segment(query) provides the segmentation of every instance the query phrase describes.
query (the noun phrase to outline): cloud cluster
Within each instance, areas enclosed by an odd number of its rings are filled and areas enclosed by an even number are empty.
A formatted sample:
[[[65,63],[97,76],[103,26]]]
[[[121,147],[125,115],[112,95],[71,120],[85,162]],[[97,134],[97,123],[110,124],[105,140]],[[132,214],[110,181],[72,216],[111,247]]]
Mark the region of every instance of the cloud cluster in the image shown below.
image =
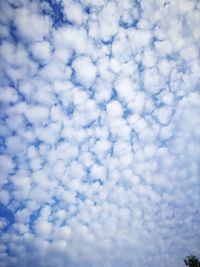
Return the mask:
[[[200,7],[196,0],[154,1],[131,1],[75,0],[49,1],[9,0],[0,2],[0,69],[0,110],[0,232],[1,236],[0,259],[2,267],[30,266],[47,267],[45,266],[72,267],[85,266],[98,267],[181,266],[186,255],[199,253],[200,194],[199,145],[200,140],[199,51],[199,36]]]

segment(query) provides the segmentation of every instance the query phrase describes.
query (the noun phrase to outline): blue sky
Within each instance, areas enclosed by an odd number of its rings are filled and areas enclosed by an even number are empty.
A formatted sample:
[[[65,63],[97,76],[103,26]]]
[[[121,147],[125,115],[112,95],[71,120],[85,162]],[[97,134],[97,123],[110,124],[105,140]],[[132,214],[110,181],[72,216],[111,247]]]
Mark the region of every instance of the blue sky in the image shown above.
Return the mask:
[[[200,256],[200,172],[199,166],[200,152],[200,54],[200,3],[194,0],[175,1],[151,0],[132,1],[128,0],[107,1],[101,0],[54,0],[48,1],[12,0],[0,1],[0,190],[0,255],[1,267],[54,267],[141,267],[171,267],[184,266],[183,257],[192,254]]]

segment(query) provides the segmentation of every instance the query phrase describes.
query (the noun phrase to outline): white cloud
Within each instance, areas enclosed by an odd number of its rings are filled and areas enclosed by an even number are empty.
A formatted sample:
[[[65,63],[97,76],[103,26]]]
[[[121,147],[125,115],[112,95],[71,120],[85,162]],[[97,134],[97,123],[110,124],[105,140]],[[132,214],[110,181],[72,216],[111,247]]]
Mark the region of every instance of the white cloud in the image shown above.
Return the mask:
[[[29,5],[29,9],[27,8],[20,8],[16,10],[15,17],[15,22],[19,35],[27,41],[42,41],[45,36],[49,33],[51,24],[49,18],[49,17],[42,15],[38,14],[34,7],[30,6]]]
[[[3,229],[7,224],[7,223],[6,219],[2,218],[0,218],[0,229]]]
[[[110,118],[114,118],[121,117],[123,115],[123,111],[122,106],[119,102],[119,101],[114,100],[110,102],[107,106],[107,110],[108,116],[112,117]]]
[[[104,5],[105,1],[103,0],[83,0],[85,1],[81,0],[80,2],[84,5],[89,5],[90,6],[91,5],[95,7],[100,7]]]
[[[133,83],[130,78],[126,77],[122,77],[124,76],[120,77],[119,78],[116,84],[116,89],[119,95],[119,97],[120,97],[126,101],[127,102],[128,102],[134,98],[133,86],[132,83]]]
[[[158,66],[160,73],[164,76],[168,76],[171,72],[173,67],[173,63],[171,63],[168,61],[164,59],[162,60],[160,60],[158,64],[159,68]]]
[[[55,42],[55,47],[56,49],[60,49],[62,48],[64,53],[66,53],[66,48],[73,51],[73,50],[77,53],[81,54],[86,52],[87,51],[88,43],[86,31],[84,29],[80,29],[69,27],[63,27],[61,28],[60,28],[56,31],[54,31],[54,37],[53,41]]]
[[[156,116],[159,122],[160,123],[165,125],[168,124],[171,118],[172,114],[172,108],[168,106],[164,106],[164,107],[159,108],[156,113]]]
[[[148,46],[150,43],[152,36],[151,37],[151,32],[146,30],[139,30],[131,29],[128,31],[128,35],[131,45],[132,48],[137,51],[139,50],[139,51],[143,49],[143,48]]]
[[[162,41],[156,42],[155,46],[159,53],[163,56],[170,55],[172,52],[172,44],[169,40],[166,40]]]
[[[9,156],[5,155],[0,155],[0,162],[1,176],[0,174],[1,180],[1,184],[7,183],[7,175],[13,171],[14,165],[13,161],[12,160]]]
[[[84,85],[84,86],[88,87],[92,85],[95,80],[96,76],[96,69],[95,65],[94,65],[89,57],[87,57],[83,56],[85,57],[80,57],[74,60],[73,65],[73,66],[75,73],[77,81]]]
[[[143,112],[146,99],[145,98],[145,94],[143,92],[139,91],[134,91],[133,95],[133,99],[130,100],[128,104],[128,108],[132,110],[132,111],[137,113],[138,114],[139,114]],[[127,94],[127,100],[128,98],[129,94],[128,96]]]
[[[156,68],[152,68],[150,69],[145,69],[144,76],[144,84],[145,88],[148,92],[153,93],[151,94],[157,93],[163,88],[164,84],[164,82],[161,76],[158,72]]]
[[[9,193],[7,193],[9,192],[5,190],[1,190],[0,200],[2,204],[6,206],[7,205],[8,205],[10,197]]]
[[[3,59],[9,64],[19,66],[17,67],[22,67],[23,64],[27,64],[28,63],[27,60],[28,60],[27,56],[28,56],[26,51],[22,45],[19,45],[17,46],[10,42],[6,41],[5,42],[4,41],[0,47],[0,52]]]
[[[108,40],[114,35],[115,35],[118,29],[119,17],[118,11],[116,8],[116,4],[115,6],[114,2],[108,2],[104,7],[101,13],[100,14],[99,21],[100,19],[99,29],[100,35],[99,37],[104,40]]]
[[[165,140],[171,138],[173,134],[173,126],[171,125],[163,127],[162,126],[160,133],[161,138]]]
[[[43,63],[47,63],[49,61],[51,54],[51,48],[49,42],[45,41],[41,41],[43,42],[38,42],[34,43],[31,47],[31,51],[35,59],[41,61]]]
[[[105,156],[106,151],[107,153],[110,148],[110,143],[106,140],[100,139],[100,140],[96,142],[93,149],[97,155],[98,155],[104,154]]]
[[[7,104],[10,103],[16,103],[18,99],[18,95],[16,93],[13,89],[14,88],[8,87],[4,88],[1,88],[2,95],[1,93],[0,98],[0,102]]]
[[[14,191],[13,193],[16,199],[16,200],[21,201],[28,198],[30,191],[31,187],[30,183],[31,183],[30,179],[27,177],[21,177],[15,176],[11,178],[11,182],[13,183],[14,187]]]
[[[26,0],[10,1],[1,4],[0,28],[2,32],[0,51],[2,72],[1,76],[0,171],[1,189],[0,200],[4,218],[0,228],[1,239],[0,254],[2,266],[49,266],[68,267],[87,266],[99,267],[128,266],[178,266],[184,257],[190,253],[197,253],[199,229],[198,207],[199,201],[199,142],[200,138],[199,107],[200,102],[198,90],[199,82],[198,44],[199,36],[198,21],[199,17],[198,4],[193,1],[182,2],[178,0],[173,2],[159,1],[113,1],[107,2],[102,0],[33,2]]]
[[[6,141],[7,153],[9,153],[11,155],[16,155],[18,153],[23,152],[24,148],[24,147],[21,140],[18,136],[11,136],[7,138]]]
[[[52,225],[48,222],[44,220],[44,222],[42,219],[38,221],[35,227],[35,229],[37,236],[41,237],[45,239],[49,239],[50,237],[50,236],[52,229]]]
[[[124,63],[125,63],[130,59],[131,53],[132,53],[131,48],[129,44],[129,40],[126,32],[124,32],[121,28],[118,32],[118,33],[114,39],[112,46],[112,51],[113,57],[117,59],[121,64]]]
[[[156,56],[154,52],[150,49],[145,49],[145,50],[143,54],[143,63],[145,67],[152,67],[156,65]]]
[[[69,170],[69,174],[72,179],[75,178],[73,179],[81,180],[85,175],[84,169],[83,168],[80,163],[79,163],[75,161],[74,161],[70,163]]]
[[[29,121],[34,124],[42,124],[40,123],[44,124],[48,118],[48,113],[49,115],[48,109],[42,106],[38,106],[40,105],[36,106],[33,106],[27,109],[26,113],[25,114]]]
[[[51,61],[50,63],[44,66],[45,67],[41,69],[40,74],[44,80],[45,79],[47,81],[63,80],[67,78],[67,71],[66,67],[62,62],[58,61]]]
[[[68,20],[77,24],[80,25],[84,22],[86,18],[84,13],[80,4],[73,1],[63,1],[64,9],[64,13],[65,15]]]

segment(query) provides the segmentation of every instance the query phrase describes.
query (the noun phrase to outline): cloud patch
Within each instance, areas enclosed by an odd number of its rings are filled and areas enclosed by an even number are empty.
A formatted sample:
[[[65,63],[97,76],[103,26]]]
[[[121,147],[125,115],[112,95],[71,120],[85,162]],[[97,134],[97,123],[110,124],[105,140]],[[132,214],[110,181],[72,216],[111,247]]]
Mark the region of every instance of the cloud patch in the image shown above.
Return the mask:
[[[21,266],[54,267],[102,266],[109,267],[169,266],[174,267],[183,265],[183,258],[187,255],[194,254],[199,255],[199,224],[200,220],[199,201],[200,180],[199,163],[200,122],[199,117],[200,107],[199,86],[199,11],[196,1],[173,2],[159,1],[112,1],[106,2],[101,0],[32,2],[27,0],[17,2],[10,0],[0,3],[0,29],[1,33],[0,52],[0,84],[0,231],[1,237],[0,254],[2,267]]]

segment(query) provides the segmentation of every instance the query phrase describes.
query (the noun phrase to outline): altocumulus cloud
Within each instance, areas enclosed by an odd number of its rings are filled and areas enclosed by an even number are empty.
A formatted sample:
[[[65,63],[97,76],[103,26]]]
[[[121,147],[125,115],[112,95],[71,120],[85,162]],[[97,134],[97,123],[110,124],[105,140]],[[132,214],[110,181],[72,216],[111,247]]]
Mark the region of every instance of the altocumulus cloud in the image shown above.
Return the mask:
[[[144,1],[120,0],[116,1],[92,0],[51,0],[47,1],[11,0],[0,0],[0,80],[1,85],[0,92],[0,233],[1,237],[0,252],[1,267],[54,267],[135,267],[144,266],[175,267],[184,265],[182,258],[192,253],[200,256],[200,171],[199,167],[200,151],[200,62],[199,52],[200,44],[200,3],[194,0],[154,0]]]

